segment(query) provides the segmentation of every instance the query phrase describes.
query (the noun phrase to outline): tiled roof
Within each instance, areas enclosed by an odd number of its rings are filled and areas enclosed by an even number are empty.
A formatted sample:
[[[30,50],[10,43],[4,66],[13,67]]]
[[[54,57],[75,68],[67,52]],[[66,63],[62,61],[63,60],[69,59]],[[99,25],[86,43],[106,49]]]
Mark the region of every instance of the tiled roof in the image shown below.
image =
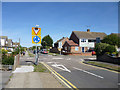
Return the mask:
[[[74,40],[68,40],[70,41],[65,41],[71,46],[78,46],[78,44],[74,42],[72,41]]]
[[[0,38],[5,39],[9,38],[6,36],[0,36]]]
[[[99,32],[90,32],[78,31],[73,31],[74,34],[79,38],[94,39],[97,39],[95,38],[100,37],[100,39],[102,39],[107,35],[105,33]]]
[[[58,41],[54,43],[57,43],[61,41],[66,38],[67,38],[69,37],[64,37],[58,40],[56,40]]]

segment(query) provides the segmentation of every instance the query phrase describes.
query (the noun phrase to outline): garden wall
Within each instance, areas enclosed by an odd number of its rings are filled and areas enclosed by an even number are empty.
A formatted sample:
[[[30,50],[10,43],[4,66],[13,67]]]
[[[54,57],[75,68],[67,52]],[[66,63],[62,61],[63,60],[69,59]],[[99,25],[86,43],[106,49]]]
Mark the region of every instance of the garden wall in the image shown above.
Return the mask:
[[[100,61],[111,63],[118,64],[120,65],[120,57],[113,57],[109,55],[105,54],[104,55],[98,56],[97,55],[97,60]]]

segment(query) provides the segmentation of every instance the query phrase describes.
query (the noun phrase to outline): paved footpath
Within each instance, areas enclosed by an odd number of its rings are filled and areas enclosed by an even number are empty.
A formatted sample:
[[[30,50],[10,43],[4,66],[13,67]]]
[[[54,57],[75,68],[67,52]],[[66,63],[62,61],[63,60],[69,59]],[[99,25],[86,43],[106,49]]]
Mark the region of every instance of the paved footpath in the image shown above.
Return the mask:
[[[28,53],[26,53],[26,55],[22,57],[21,57],[20,61],[22,61],[19,63],[24,64],[24,65],[21,65],[21,67],[17,68],[16,71],[13,72],[13,75],[10,81],[6,87],[7,88],[66,88],[61,84],[59,83],[57,79],[54,78],[52,74],[48,73],[38,72],[34,72],[31,70],[27,70],[29,69],[25,67],[31,67],[32,67],[32,63],[31,61],[34,61],[34,57],[32,58],[28,56]],[[25,65],[27,62],[31,65],[27,66],[29,65],[25,66],[27,65]],[[25,68],[24,70],[23,72],[23,68]],[[29,68],[32,69],[34,68]],[[30,63],[31,62],[31,64]]]

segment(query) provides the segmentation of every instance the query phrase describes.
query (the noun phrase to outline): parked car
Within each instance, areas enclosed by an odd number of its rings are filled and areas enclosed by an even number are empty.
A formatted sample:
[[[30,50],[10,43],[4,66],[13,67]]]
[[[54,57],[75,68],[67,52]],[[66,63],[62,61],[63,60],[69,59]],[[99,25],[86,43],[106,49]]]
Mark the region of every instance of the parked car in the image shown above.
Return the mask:
[[[96,53],[94,49],[95,48],[91,48],[86,52],[92,52],[92,55],[96,55]]]
[[[92,51],[92,55],[96,55],[96,52],[94,51]]]
[[[41,52],[42,53],[44,54],[48,54],[48,51],[46,49],[42,49]]]

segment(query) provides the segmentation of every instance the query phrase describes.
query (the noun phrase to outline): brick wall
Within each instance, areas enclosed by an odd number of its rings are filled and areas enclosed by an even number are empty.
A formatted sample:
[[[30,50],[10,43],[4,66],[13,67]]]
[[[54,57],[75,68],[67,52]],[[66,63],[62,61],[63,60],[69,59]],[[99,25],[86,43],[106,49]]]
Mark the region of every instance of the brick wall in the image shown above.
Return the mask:
[[[84,53],[62,53],[65,55],[73,55],[86,56],[92,56],[92,53],[91,52],[88,52]]]

